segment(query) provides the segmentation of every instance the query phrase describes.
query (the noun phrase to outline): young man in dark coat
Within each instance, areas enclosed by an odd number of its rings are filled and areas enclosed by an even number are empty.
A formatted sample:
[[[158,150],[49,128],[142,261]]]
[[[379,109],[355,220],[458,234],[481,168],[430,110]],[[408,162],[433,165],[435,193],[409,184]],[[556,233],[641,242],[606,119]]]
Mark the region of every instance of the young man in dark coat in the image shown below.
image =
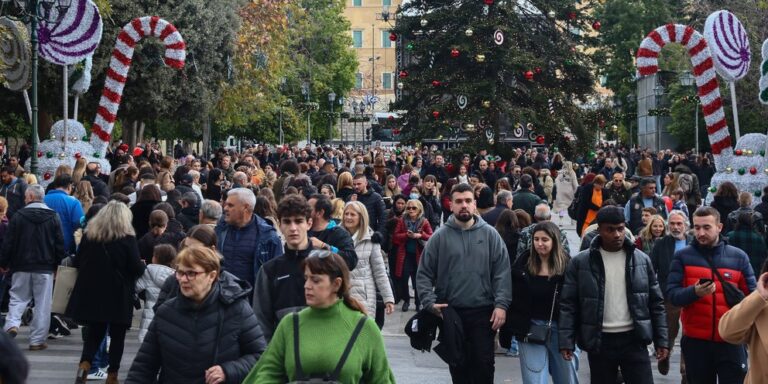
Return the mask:
[[[355,249],[354,242],[349,232],[331,219],[332,204],[330,200],[327,196],[320,194],[314,194],[307,200],[312,209],[312,225],[308,235],[313,248],[329,250],[339,255],[345,260],[350,271],[356,267],[358,259]]]
[[[559,325],[559,341],[562,357],[571,361],[576,344],[589,354],[588,359],[593,383],[615,383],[619,367],[627,383],[653,383],[650,360],[645,346],[654,342],[657,361],[668,358],[669,348],[666,317],[662,295],[649,257],[634,247],[625,237],[625,224],[622,209],[614,206],[600,208],[596,217],[599,235],[592,243],[591,248],[578,254],[567,267],[561,298]]]

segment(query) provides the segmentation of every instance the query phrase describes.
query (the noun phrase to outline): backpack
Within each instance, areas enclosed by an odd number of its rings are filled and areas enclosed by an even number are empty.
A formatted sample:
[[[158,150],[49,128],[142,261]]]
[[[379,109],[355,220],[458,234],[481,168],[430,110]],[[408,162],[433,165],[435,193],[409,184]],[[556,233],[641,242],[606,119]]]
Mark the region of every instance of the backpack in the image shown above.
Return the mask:
[[[685,173],[679,173],[678,180],[678,185],[683,191],[686,197],[688,196],[693,189],[693,178],[691,174]]]
[[[577,212],[581,188],[577,188],[573,199],[571,203],[567,209],[568,215],[571,219],[576,220],[577,220]]]

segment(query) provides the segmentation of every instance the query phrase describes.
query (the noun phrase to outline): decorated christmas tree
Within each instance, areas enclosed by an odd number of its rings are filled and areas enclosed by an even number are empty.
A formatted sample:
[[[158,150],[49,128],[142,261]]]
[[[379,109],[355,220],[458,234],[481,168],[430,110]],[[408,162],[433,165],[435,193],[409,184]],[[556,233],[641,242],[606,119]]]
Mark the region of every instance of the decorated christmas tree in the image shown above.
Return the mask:
[[[592,94],[595,82],[589,52],[594,35],[600,31],[600,21],[590,18],[590,2],[548,0],[538,1],[512,0],[413,0],[402,5],[390,38],[398,43],[398,99],[393,109],[407,111],[401,119],[400,141],[414,142],[430,138],[467,136],[465,149],[495,146],[498,151],[504,139],[522,131],[538,143],[563,147],[569,146],[570,131],[584,147],[594,142],[595,125],[587,121],[585,110],[596,104],[587,97]]]

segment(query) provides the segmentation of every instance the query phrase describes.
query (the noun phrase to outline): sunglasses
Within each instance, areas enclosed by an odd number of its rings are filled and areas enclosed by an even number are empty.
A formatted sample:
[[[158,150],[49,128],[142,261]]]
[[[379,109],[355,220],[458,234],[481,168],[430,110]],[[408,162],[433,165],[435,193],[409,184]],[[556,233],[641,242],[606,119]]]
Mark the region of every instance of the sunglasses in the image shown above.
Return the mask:
[[[405,208],[408,210],[418,210],[418,207],[408,206],[410,207]]]

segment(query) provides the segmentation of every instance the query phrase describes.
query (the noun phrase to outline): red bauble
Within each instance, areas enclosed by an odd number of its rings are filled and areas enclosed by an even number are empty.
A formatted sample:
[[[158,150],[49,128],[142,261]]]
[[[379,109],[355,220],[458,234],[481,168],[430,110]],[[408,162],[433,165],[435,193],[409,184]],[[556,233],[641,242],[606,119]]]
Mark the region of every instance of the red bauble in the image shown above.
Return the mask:
[[[439,87],[441,84],[441,82],[437,80],[433,80],[432,82],[432,86],[435,87]]]
[[[542,135],[540,135],[536,137],[536,143],[540,145],[544,144],[545,142],[545,137]]]
[[[750,174],[755,175],[756,175],[757,171],[757,168],[755,167],[751,167],[749,170]]]
[[[80,159],[82,156],[80,152],[76,152],[74,155],[74,156],[76,159]]]
[[[395,41],[397,40],[397,36],[393,31],[389,36],[389,40],[394,42]]]
[[[43,157],[44,153],[42,151],[38,151],[37,153],[37,157],[39,158]]]
[[[533,72],[529,70],[524,73],[525,78],[528,80],[532,80],[534,76],[534,74]]]
[[[458,49],[454,48],[453,48],[450,53],[450,54],[452,58],[456,58],[459,57],[460,53]]]
[[[404,70],[402,70],[403,71],[400,71],[399,76],[401,79],[405,79],[404,78],[408,77],[408,72]]]
[[[592,27],[595,31],[599,31],[601,28],[601,23],[599,21],[595,21],[594,23],[593,21]]]
[[[398,135],[400,134],[400,130],[398,129],[394,129],[393,132],[394,135]]]
[[[438,111],[434,111],[433,110],[432,115],[435,119],[438,119],[440,116],[440,112]]]
[[[577,18],[577,13],[575,12],[569,12],[568,14],[568,18],[573,21],[574,20]]]
[[[493,0],[484,0],[484,4],[488,5],[492,5],[493,4]]]
[[[536,74],[541,74],[542,72],[542,68],[540,67],[536,67],[535,70]]]
[[[395,120],[394,116],[388,116],[388,121],[390,121],[390,122]]]
[[[44,180],[48,180],[51,179],[52,175],[50,172],[45,172],[43,176],[44,178]]]
[[[735,149],[735,153],[737,156],[741,156],[743,153],[743,151],[741,149],[737,149],[736,151]]]

